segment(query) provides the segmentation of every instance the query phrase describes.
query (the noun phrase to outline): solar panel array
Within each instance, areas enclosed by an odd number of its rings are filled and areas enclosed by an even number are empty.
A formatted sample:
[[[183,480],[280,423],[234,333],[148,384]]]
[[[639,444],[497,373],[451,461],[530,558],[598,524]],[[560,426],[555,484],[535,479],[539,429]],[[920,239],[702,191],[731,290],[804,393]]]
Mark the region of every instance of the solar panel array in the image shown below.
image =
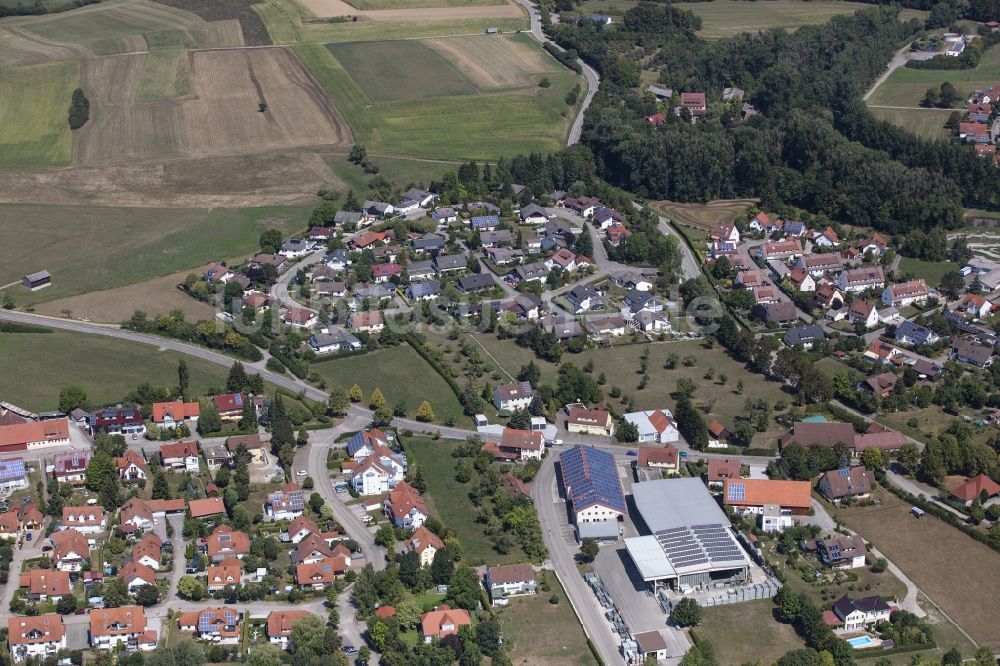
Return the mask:
[[[300,491],[294,491],[285,495],[285,500],[288,506],[292,510],[303,510],[304,506],[304,494]]]
[[[25,476],[24,460],[17,458],[0,461],[0,481],[6,481],[14,479],[19,479]]]
[[[742,551],[733,539],[726,526],[721,524],[695,525],[688,527],[677,527],[659,531],[654,535],[674,569],[680,569],[700,565],[739,561],[744,560]]]
[[[570,490],[574,507],[576,511],[594,504],[599,504],[624,513],[626,509],[624,496],[614,457],[610,453],[590,447],[579,446],[560,453],[561,471],[564,483]]]
[[[226,626],[231,626],[237,624],[237,612],[231,609],[221,609],[217,611],[207,611],[202,613],[199,618],[199,633],[209,633],[213,631],[215,622],[220,614]]]
[[[727,501],[745,501],[745,484],[737,482],[732,482],[727,485]]]

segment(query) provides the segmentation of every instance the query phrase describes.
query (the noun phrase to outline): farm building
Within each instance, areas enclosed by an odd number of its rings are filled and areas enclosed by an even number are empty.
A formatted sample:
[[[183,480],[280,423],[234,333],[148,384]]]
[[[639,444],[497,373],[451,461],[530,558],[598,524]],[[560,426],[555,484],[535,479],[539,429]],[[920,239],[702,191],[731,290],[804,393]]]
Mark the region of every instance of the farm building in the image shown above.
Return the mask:
[[[560,468],[566,497],[571,503],[578,536],[581,540],[586,537],[617,538],[620,530],[618,523],[622,518],[626,510],[625,498],[614,457],[607,452],[591,447],[580,445],[560,453]]]
[[[51,276],[48,270],[43,270],[38,272],[27,275],[22,278],[22,282],[23,286],[32,291],[35,291],[47,287],[51,285]]]

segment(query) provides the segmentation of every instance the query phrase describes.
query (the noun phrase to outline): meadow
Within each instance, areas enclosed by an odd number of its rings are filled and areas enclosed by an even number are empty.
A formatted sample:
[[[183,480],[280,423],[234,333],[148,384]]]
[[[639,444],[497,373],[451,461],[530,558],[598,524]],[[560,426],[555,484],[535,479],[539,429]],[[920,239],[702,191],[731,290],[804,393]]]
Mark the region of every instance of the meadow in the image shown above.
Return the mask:
[[[360,10],[374,10],[424,8],[455,7],[501,5],[505,4],[507,0],[348,0],[348,4]]]
[[[877,118],[888,121],[924,138],[933,139],[942,139],[950,137],[952,132],[944,126],[952,112],[948,109],[894,108],[871,106],[870,111]]]
[[[718,606],[703,609],[701,622],[696,629],[699,636],[713,644],[719,664],[738,664],[744,662],[748,654],[763,663],[775,663],[787,652],[805,647],[803,639],[798,636],[790,624],[779,623],[774,617],[775,603],[771,599]],[[732,636],[739,636],[741,640],[733,641]]]
[[[982,64],[977,68],[968,70],[921,70],[902,67],[895,70],[867,101],[870,106],[891,106],[918,107],[927,89],[932,87],[937,88],[945,81],[952,83],[958,91],[958,99],[963,99],[975,90],[988,88],[1000,80],[1000,63]]]
[[[54,330],[48,333],[0,333],[0,376],[7,378],[31,377],[31,381],[19,382],[15,391],[12,385],[6,387],[12,391],[4,398],[31,411],[57,410],[59,392],[64,386],[82,386],[93,405],[118,403],[141,383],[147,382],[153,386],[177,386],[177,362],[183,358],[187,361],[193,394],[204,395],[211,387],[224,387],[227,374],[225,367],[170,351],[159,351],[148,345],[101,336]]]
[[[260,231],[274,227],[287,234],[305,227],[310,208],[187,209],[144,209],[26,205],[2,205],[0,212],[0,284],[5,284],[31,272],[46,269],[53,274],[53,286],[30,294],[18,287],[11,290],[20,302],[51,300],[82,293],[118,287],[181,271],[198,268],[210,262],[249,255],[257,249]],[[32,229],[31,235],[23,233],[26,228]]]
[[[435,161],[378,155],[368,152],[368,160],[379,168],[379,175],[404,190],[411,184],[425,186],[434,180],[439,180],[444,172],[450,169],[455,170],[460,166],[458,162]],[[361,167],[349,161],[347,154],[324,154],[323,159],[336,176],[345,186],[353,191],[359,200],[367,198],[371,176],[365,173]]]
[[[910,257],[902,257],[897,268],[897,273],[902,274],[912,275],[918,278],[924,278],[929,285],[935,287],[939,284],[944,274],[953,271],[958,271],[961,266],[949,261],[936,262],[926,261]]]
[[[68,108],[73,91],[78,86],[79,66],[76,62],[63,62],[15,68],[0,67],[0,168],[61,166],[70,163],[72,138],[67,119]]]
[[[544,571],[539,574],[544,575],[550,586],[550,591],[540,591],[535,595],[510,598],[507,607],[495,609],[503,628],[504,640],[508,644],[512,663],[536,666],[594,666],[597,662],[587,646],[587,640],[577,617],[558,579],[552,571]],[[549,604],[549,598],[553,593],[561,599],[559,604]],[[544,627],[545,631],[539,631],[539,627]]]

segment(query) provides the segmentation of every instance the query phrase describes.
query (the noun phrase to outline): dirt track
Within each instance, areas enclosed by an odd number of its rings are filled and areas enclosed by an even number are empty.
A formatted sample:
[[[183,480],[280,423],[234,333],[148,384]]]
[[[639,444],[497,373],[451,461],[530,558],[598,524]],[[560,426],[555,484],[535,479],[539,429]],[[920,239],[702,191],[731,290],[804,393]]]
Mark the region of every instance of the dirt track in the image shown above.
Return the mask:
[[[400,9],[376,10],[360,10],[341,0],[300,0],[301,4],[318,17],[325,18],[340,16],[357,16],[378,21],[405,21],[516,17],[522,17],[525,13],[517,6],[510,3],[502,5]]]

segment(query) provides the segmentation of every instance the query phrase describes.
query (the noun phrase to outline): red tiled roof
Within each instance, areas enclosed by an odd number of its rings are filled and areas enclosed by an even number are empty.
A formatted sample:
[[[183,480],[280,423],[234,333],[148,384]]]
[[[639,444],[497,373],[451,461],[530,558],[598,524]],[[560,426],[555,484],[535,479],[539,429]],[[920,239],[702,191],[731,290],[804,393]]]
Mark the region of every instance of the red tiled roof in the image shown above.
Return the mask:
[[[303,610],[285,610],[283,611],[271,611],[268,616],[267,623],[267,631],[269,637],[275,637],[290,636],[291,630],[296,621],[311,614],[307,611]]]
[[[811,506],[811,484],[807,481],[798,481],[750,479],[726,479],[724,483],[723,495],[725,504],[740,506],[761,506],[765,504],[775,504],[783,507],[807,509]],[[732,500],[729,488],[732,483],[742,484],[744,488],[744,500]]]
[[[225,513],[225,508],[221,498],[216,497],[203,499],[191,500],[188,505],[192,517],[199,518]]]
[[[185,402],[178,400],[177,401],[152,403],[152,418],[155,423],[162,423],[168,414],[175,421],[200,416],[200,405],[197,401],[193,402]]]
[[[972,501],[980,496],[984,492],[991,497],[1000,493],[1000,485],[984,474],[981,474],[969,479],[957,488],[950,494],[966,502]]]

